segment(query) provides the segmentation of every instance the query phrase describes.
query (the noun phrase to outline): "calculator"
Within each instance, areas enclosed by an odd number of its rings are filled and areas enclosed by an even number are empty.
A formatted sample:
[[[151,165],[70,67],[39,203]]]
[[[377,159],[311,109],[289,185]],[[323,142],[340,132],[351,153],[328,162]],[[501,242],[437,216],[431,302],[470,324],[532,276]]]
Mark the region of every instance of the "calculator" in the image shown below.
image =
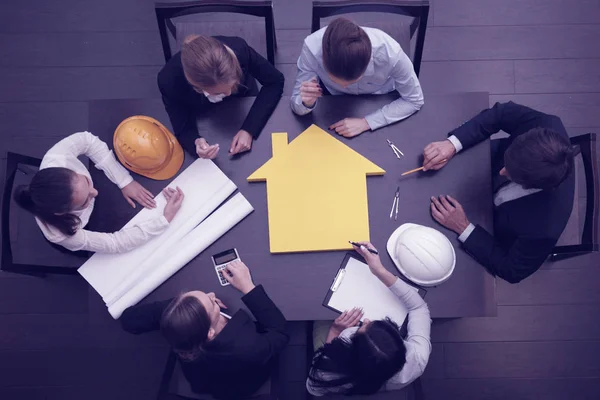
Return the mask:
[[[231,262],[235,260],[241,260],[238,253],[236,248],[232,248],[216,254],[211,257],[220,283],[223,286],[231,285],[230,284],[223,275],[223,271],[227,266]]]

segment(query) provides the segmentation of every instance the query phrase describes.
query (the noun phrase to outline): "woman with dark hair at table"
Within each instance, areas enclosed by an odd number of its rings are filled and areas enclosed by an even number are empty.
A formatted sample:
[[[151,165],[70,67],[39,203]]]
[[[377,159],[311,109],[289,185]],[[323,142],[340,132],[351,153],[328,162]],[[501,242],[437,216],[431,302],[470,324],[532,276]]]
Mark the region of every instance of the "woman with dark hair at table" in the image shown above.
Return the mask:
[[[370,253],[367,248],[375,249],[369,242],[363,242],[356,249],[364,258],[373,274],[402,300],[408,310],[408,333],[406,339],[402,336],[399,326],[389,319],[372,321],[365,318],[361,327],[358,326],[364,313],[358,308],[342,313],[332,324],[323,345],[315,342],[315,347],[319,346],[314,357],[306,386],[309,393],[316,396],[334,393],[350,395],[365,395],[372,394],[380,390],[398,390],[410,384],[424,372],[431,352],[430,333],[431,320],[428,307],[416,290],[384,268],[378,255]]]
[[[205,139],[200,137],[196,125],[197,113],[210,109],[211,103],[218,103],[230,96],[257,96],[242,126],[233,139],[229,149],[229,155],[241,153],[251,149],[252,141],[258,137],[282,95],[284,83],[284,75],[260,55],[241,38],[237,37],[189,35],[185,40],[180,53],[175,54],[167,63],[158,74],[158,85],[175,133],[184,148],[191,154],[196,154],[202,158],[214,159],[219,151],[219,144],[209,145]],[[256,79],[263,86],[258,90]]]
[[[156,207],[152,194],[133,179],[129,173],[116,159],[105,143],[89,132],[79,132],[62,139],[48,151],[42,159],[39,171],[34,175],[29,185],[17,187],[13,198],[20,206],[34,214],[38,225],[47,240],[73,251],[87,251],[105,253],[119,253],[128,251],[145,243],[153,237],[163,233],[179,209],[184,198],[182,190],[166,189],[163,192],[168,202],[162,215],[112,233],[96,232],[84,229],[90,218],[98,192],[94,187],[89,171],[77,157],[85,155],[114,183],[120,188],[127,202],[135,209],[135,201],[148,208]]]
[[[199,291],[191,291],[165,301],[131,307],[124,311],[120,319],[122,326],[126,331],[137,334],[159,329],[179,358],[183,372],[193,391],[199,393],[208,393],[219,399],[240,399],[252,395],[267,381],[278,355],[288,342],[288,336],[285,331],[286,320],[280,311],[267,295],[261,285],[254,286],[248,268],[240,261],[232,261],[222,273],[230,283],[243,294],[242,300],[257,319],[255,323],[244,310],[239,310],[231,317],[220,310],[227,307],[212,293],[206,293]]]

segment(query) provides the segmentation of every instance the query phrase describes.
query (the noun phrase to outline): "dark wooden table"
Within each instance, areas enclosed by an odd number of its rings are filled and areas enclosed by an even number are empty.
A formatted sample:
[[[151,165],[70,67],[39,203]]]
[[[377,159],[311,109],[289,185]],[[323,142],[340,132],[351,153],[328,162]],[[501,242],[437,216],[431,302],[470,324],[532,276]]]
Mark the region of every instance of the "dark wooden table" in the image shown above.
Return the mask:
[[[488,106],[488,93],[462,93],[446,95],[429,95],[421,112],[404,121],[351,139],[341,140],[386,170],[385,176],[367,178],[371,242],[380,249],[383,263],[388,269],[397,272],[385,249],[386,242],[393,230],[405,221],[437,228],[450,239],[456,249],[457,263],[453,276],[439,287],[429,288],[426,297],[433,317],[495,316],[496,312],[495,279],[462,250],[456,234],[441,227],[431,217],[429,207],[431,195],[449,194],[461,201],[471,221],[492,229],[492,202],[489,143],[483,143],[454,158],[445,168],[438,172],[418,173],[400,179],[401,172],[421,166],[423,147],[432,141],[444,139],[449,131]],[[332,123],[349,116],[363,116],[389,102],[390,96],[351,97],[347,96],[330,96],[320,100],[317,109],[310,115],[299,117],[290,112],[289,99],[284,96],[250,153],[232,159],[227,153],[232,138],[239,128],[253,99],[228,99],[198,119],[199,132],[211,143],[219,143],[222,150],[215,161],[256,210],[146,298],[145,302],[171,297],[183,291],[197,289],[208,292],[213,291],[234,310],[241,305],[239,294],[232,287],[220,287],[209,255],[231,247],[237,248],[243,261],[248,265],[257,284],[262,283],[271,297],[289,320],[333,319],[336,314],[320,305],[344,256],[343,251],[273,255],[269,253],[266,188],[264,183],[247,183],[246,177],[271,157],[271,132],[287,132],[290,141],[313,123],[325,129]],[[90,131],[99,136],[112,146],[112,135],[119,122],[129,116],[139,114],[152,116],[171,126],[160,100],[111,100],[90,102]],[[94,229],[109,231],[118,229],[135,214],[123,199],[119,190],[106,179],[101,172],[92,168],[95,183],[100,193],[90,225]],[[395,190],[400,184],[400,203],[398,221],[389,220],[389,214]],[[139,181],[156,194],[166,183],[135,176]],[[406,155],[399,161],[386,143],[386,138],[392,140]],[[186,155],[186,165],[195,159]]]

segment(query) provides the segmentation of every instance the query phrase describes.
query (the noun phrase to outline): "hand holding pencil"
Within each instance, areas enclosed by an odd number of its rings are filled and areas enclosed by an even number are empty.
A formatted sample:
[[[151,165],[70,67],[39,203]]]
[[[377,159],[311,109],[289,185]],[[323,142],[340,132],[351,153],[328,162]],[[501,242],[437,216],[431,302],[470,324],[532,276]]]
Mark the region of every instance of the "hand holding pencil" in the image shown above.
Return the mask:
[[[443,141],[433,142],[426,146],[423,153],[424,158],[422,170],[424,171],[431,170],[438,170],[444,167],[456,153],[456,149],[450,140],[445,140]]]

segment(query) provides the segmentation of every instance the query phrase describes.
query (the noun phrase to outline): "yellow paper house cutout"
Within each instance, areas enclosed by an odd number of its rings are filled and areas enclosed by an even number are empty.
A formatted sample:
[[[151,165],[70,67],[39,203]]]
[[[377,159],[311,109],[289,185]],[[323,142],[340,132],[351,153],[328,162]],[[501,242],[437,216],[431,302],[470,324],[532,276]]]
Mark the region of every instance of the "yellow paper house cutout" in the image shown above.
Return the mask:
[[[271,253],[352,249],[349,240],[356,241],[369,240],[369,224],[366,175],[383,175],[385,171],[317,126],[313,124],[288,145],[287,133],[272,133],[273,157],[247,178],[249,182],[267,181],[267,192],[270,247]]]

